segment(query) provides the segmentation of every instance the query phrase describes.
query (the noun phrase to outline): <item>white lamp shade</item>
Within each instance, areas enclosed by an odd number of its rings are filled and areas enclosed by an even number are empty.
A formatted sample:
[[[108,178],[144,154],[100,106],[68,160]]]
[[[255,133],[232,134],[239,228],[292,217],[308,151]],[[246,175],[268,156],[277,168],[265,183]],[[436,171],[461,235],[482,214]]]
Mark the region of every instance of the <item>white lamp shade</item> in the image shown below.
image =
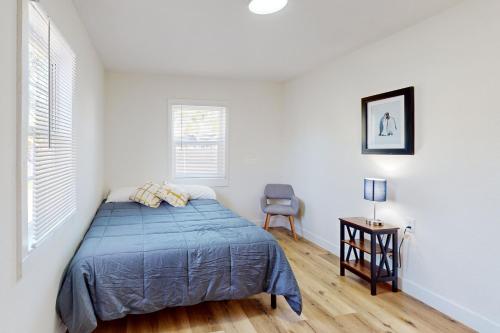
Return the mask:
[[[277,12],[281,10],[287,5],[288,1],[289,0],[251,0],[248,7],[250,11],[256,14],[262,15],[271,14]]]

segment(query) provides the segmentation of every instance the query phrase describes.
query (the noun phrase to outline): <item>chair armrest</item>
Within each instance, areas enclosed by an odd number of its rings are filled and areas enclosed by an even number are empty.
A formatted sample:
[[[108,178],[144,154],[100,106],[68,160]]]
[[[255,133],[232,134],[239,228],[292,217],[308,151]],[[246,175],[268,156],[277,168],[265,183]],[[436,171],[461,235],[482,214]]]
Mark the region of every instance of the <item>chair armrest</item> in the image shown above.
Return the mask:
[[[294,212],[294,215],[297,215],[299,211],[299,199],[295,196],[293,196],[290,200],[290,204]]]
[[[265,208],[268,205],[267,198],[266,196],[262,196],[260,202],[261,208],[263,212]]]

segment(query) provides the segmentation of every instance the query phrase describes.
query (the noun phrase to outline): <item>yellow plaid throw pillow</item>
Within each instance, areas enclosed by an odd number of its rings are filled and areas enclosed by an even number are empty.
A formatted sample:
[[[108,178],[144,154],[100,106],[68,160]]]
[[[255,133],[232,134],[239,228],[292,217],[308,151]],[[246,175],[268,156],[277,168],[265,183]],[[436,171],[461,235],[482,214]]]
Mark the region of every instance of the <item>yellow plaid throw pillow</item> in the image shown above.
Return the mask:
[[[171,205],[175,207],[185,207],[189,199],[189,194],[181,190],[177,187],[170,185],[162,185],[156,195],[157,196]]]
[[[129,198],[131,200],[152,208],[157,208],[160,206],[161,200],[156,194],[160,188],[160,186],[151,182],[148,182],[142,186],[137,189]]]

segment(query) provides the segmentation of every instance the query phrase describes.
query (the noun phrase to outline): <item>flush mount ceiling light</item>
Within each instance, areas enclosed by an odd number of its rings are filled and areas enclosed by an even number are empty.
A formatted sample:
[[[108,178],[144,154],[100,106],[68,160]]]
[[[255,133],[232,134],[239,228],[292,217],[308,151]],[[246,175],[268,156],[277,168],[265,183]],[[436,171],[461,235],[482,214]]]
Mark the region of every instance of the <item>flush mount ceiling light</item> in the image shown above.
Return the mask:
[[[262,15],[271,14],[279,11],[283,9],[287,4],[288,0],[251,0],[248,6],[250,11],[256,14]]]

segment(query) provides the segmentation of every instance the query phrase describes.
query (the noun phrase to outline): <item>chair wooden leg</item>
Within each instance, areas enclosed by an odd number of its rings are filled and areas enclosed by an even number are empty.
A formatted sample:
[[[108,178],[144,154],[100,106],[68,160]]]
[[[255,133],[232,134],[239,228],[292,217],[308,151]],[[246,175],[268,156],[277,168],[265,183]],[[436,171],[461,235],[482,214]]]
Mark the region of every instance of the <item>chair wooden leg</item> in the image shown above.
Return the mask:
[[[264,229],[267,231],[269,229],[270,219],[270,214],[266,214],[265,224],[264,225]]]
[[[288,217],[289,219],[290,225],[292,233],[293,236],[295,240],[299,240],[298,239],[295,229],[294,220],[294,216],[290,216]]]

